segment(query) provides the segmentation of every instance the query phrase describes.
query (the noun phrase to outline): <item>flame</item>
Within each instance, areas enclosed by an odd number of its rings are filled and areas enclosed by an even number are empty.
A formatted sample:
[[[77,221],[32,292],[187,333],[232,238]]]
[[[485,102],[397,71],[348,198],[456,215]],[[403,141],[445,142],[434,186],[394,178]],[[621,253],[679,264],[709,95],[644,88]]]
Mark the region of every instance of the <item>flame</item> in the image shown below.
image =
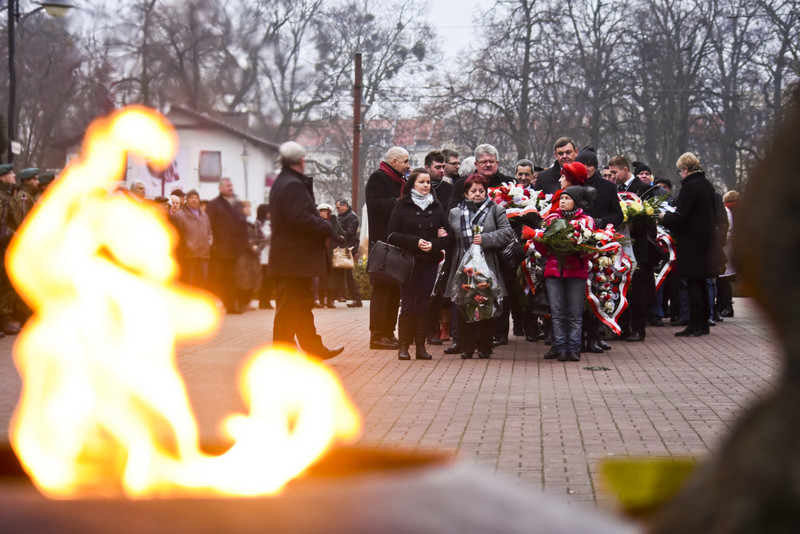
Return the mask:
[[[144,498],[179,495],[260,495],[276,493],[337,441],[354,441],[361,432],[361,419],[331,370],[283,346],[265,347],[255,352],[244,366],[239,387],[249,414],[229,414],[222,427],[235,444],[224,454],[212,457],[199,449],[199,430],[174,358],[176,340],[213,335],[219,321],[219,311],[212,297],[176,283],[175,235],[155,208],[107,191],[124,169],[128,151],[146,159],[155,167],[164,167],[172,160],[177,144],[175,132],[163,116],[145,108],[134,106],[94,123],[88,131],[81,160],[67,168],[26,220],[9,249],[7,265],[16,287],[35,312],[13,347],[15,362],[23,379],[23,391],[10,430],[12,446],[37,487],[50,497],[117,496]]]

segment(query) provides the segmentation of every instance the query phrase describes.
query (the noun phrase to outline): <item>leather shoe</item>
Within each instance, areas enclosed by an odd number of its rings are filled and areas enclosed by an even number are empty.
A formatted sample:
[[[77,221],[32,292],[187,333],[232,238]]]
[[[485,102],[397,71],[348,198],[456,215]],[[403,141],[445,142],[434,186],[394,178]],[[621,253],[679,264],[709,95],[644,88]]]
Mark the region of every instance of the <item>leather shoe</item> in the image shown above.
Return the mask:
[[[455,343],[449,347],[445,349],[444,348],[444,353],[447,354],[456,354],[462,352],[462,350],[459,344]],[[463,358],[463,353],[462,356]]]
[[[424,346],[422,347],[417,347],[416,350],[415,355],[415,359],[420,360],[431,360],[432,358],[431,354],[430,354],[426,351]]]
[[[472,359],[473,356],[472,353],[464,352],[462,353],[461,354],[461,358],[464,359]]]
[[[678,319],[680,320],[670,321],[670,325],[673,326],[686,326],[689,324],[688,320],[684,319]]]
[[[531,334],[524,335],[527,342],[537,342],[538,340],[538,336]]]
[[[710,327],[715,326],[716,326],[716,322],[713,320],[709,319],[706,323],[706,325]]]
[[[434,334],[430,335],[429,335],[427,339],[427,343],[430,345],[442,345],[442,341],[439,337]]]
[[[655,316],[654,316],[649,319],[648,320],[648,324],[652,326],[659,327],[664,325],[662,320],[661,317]]]
[[[598,343],[593,341],[594,342],[587,342],[586,347],[586,352],[600,354],[598,353],[603,353],[604,351],[602,347],[600,347]]]
[[[398,359],[401,360],[410,360],[409,346],[400,346],[398,353]]]
[[[385,350],[397,350],[399,347],[398,343],[391,340],[385,337],[378,338],[374,338],[370,340],[370,349]]]
[[[555,359],[560,358],[561,352],[554,348],[551,348],[548,352],[543,355],[544,359]]]
[[[574,361],[572,362],[580,361],[580,354],[578,353],[563,353],[558,357],[558,361]]]
[[[399,344],[399,341],[397,337],[392,333],[387,336],[387,337],[390,341],[396,344]]]
[[[340,346],[331,349],[323,347],[317,355],[320,359],[325,360],[333,358],[343,352],[345,347],[344,346]]]
[[[478,358],[481,359],[486,359],[490,358],[491,353],[489,352],[484,352],[478,351]]]
[[[347,303],[346,307],[352,307],[350,308],[358,307],[362,307],[363,305],[361,301],[355,301],[353,302]]]
[[[720,317],[726,318],[733,317],[734,317],[734,312],[732,308],[724,308],[720,313]]]
[[[634,332],[629,335],[626,339],[627,342],[642,342],[645,340],[645,336],[638,332]]]
[[[605,341],[601,339],[598,339],[596,343],[599,347],[603,349],[604,351],[611,350],[612,346]]]
[[[17,335],[22,330],[17,326],[10,322],[11,321],[6,320],[0,327],[0,331],[1,331],[6,335]]]
[[[685,329],[674,334],[677,337],[698,337],[703,335],[702,329],[690,326]]]

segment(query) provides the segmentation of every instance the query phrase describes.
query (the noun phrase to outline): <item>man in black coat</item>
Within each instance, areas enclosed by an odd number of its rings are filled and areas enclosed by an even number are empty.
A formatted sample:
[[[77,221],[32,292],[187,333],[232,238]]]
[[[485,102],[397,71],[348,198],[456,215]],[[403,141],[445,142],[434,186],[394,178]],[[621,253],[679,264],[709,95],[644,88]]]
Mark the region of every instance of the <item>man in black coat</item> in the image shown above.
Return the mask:
[[[359,246],[359,218],[351,208],[348,201],[343,198],[336,201],[335,205],[339,218],[339,223],[345,234],[346,247],[350,249],[355,259]],[[345,280],[345,284],[353,301],[347,304],[348,307],[362,307],[362,302],[359,290],[354,278],[353,269],[340,269],[344,274]]]
[[[212,234],[212,243],[209,259],[210,279],[213,290],[222,301],[228,313],[237,314],[241,312],[237,304],[233,273],[237,259],[247,247],[247,229],[245,216],[240,201],[234,196],[232,181],[228,178],[222,178],[219,183],[219,195],[208,203],[206,213],[210,222]]]
[[[378,169],[370,175],[365,188],[366,203],[368,215],[370,251],[377,241],[387,242],[389,219],[405,182],[405,175],[410,169],[408,152],[400,147],[393,147],[388,150]],[[399,349],[397,339],[394,335],[398,314],[400,297],[398,284],[386,282],[371,278],[370,282],[373,288],[370,304],[370,349],[393,350]]]
[[[437,151],[431,151],[425,157],[424,164],[431,180],[431,188],[444,211],[453,193],[453,184],[444,179],[446,170],[446,159],[443,152]],[[432,298],[428,311],[429,324],[428,329],[429,333],[427,341],[429,345],[442,345],[440,336],[442,317],[444,284],[440,283],[435,290],[435,294]],[[451,252],[446,250],[446,261],[442,268],[442,273],[448,273],[450,264]],[[448,213],[445,212],[445,219]]]
[[[644,341],[646,333],[647,312],[648,304],[655,302],[655,280],[654,269],[657,257],[654,253],[654,242],[656,235],[656,225],[650,223],[644,224],[639,223],[630,225],[630,236],[632,240],[633,251],[637,265],[632,277],[628,295],[630,306],[621,316],[620,325],[624,333],[628,334],[625,340],[635,342]],[[649,186],[636,177],[630,170],[630,162],[624,156],[615,156],[609,162],[609,167],[620,192],[631,192],[636,194],[644,201],[657,195],[662,189],[657,186]]]
[[[578,152],[575,161],[582,163],[587,167],[587,178],[583,186],[595,189],[595,198],[586,213],[594,219],[596,229],[603,229],[609,224],[613,225],[616,230],[621,227],[624,218],[620,205],[616,187],[610,182],[602,177],[598,169],[599,164],[596,152],[591,146],[586,146]],[[583,329],[586,334],[585,343],[586,352],[598,353],[612,349],[610,345],[600,338],[599,331],[599,321],[591,311],[584,314]]]
[[[295,346],[295,337],[302,350],[323,359],[332,358],[343,351],[345,347],[326,348],[315,329],[313,311],[312,277],[328,275],[330,269],[325,241],[329,238],[334,239],[338,237],[332,225],[320,216],[313,193],[313,180],[304,174],[305,166],[305,149],[297,143],[290,141],[281,145],[279,151],[281,170],[270,191],[269,200],[271,228],[272,232],[269,259],[270,273],[275,281],[276,303],[273,331],[273,342]],[[340,245],[345,245],[343,236],[339,241]]]
[[[536,190],[543,191],[547,194],[552,194],[560,189],[560,181],[561,169],[563,165],[574,162],[578,152],[576,144],[574,140],[568,137],[560,137],[554,144],[554,152],[556,160],[551,167],[540,172],[536,180],[535,187]]]

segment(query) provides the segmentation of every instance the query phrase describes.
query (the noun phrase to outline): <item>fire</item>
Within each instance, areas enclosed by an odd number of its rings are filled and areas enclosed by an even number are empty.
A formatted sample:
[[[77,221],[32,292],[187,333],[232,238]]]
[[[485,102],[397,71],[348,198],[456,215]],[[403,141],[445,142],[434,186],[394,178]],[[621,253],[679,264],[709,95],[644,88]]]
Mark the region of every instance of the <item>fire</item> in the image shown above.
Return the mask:
[[[145,108],[128,108],[90,126],[80,161],[66,169],[27,218],[10,247],[6,264],[15,286],[34,311],[14,348],[15,362],[23,380],[23,391],[9,431],[13,448],[37,487],[50,497],[121,496],[136,498],[171,496],[229,495],[251,496],[276,493],[337,441],[350,442],[360,436],[361,418],[330,369],[285,347],[260,348],[246,363],[238,386],[250,413],[229,415],[222,426],[235,444],[225,453],[214,457],[199,450],[199,429],[173,355],[176,341],[213,335],[219,321],[219,311],[212,297],[176,283],[175,236],[156,209],[107,190],[124,169],[129,151],[163,168],[172,160],[178,142],[173,129],[163,117]]]

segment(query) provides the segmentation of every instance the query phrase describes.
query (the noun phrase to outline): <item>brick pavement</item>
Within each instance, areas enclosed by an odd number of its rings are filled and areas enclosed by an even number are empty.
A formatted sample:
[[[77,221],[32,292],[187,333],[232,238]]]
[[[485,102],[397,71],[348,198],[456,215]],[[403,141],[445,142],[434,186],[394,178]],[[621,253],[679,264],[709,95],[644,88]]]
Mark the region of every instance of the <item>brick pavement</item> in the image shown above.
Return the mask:
[[[736,299],[736,317],[714,326],[711,335],[698,338],[675,338],[673,327],[648,328],[646,343],[612,342],[613,350],[602,355],[584,354],[581,362],[567,363],[541,359],[547,346],[513,337],[488,360],[461,360],[459,355],[443,355],[441,347],[432,348],[433,361],[398,361],[394,352],[368,349],[368,307],[315,310],[317,326],[327,346],[346,345],[345,353],[330,361],[365,417],[363,445],[418,450],[453,451],[462,461],[480,465],[573,502],[588,502],[608,507],[613,500],[599,488],[598,461],[609,455],[703,456],[713,449],[745,406],[772,388],[781,367],[771,331],[750,299]],[[224,415],[241,408],[234,384],[238,364],[247,352],[271,339],[272,310],[260,310],[226,318],[216,339],[181,346],[178,359],[205,439],[214,439],[217,421]],[[0,430],[5,433],[21,385],[8,355],[0,361]],[[9,355],[14,338],[0,339],[0,354]],[[604,366],[607,370],[587,371],[589,366]]]

